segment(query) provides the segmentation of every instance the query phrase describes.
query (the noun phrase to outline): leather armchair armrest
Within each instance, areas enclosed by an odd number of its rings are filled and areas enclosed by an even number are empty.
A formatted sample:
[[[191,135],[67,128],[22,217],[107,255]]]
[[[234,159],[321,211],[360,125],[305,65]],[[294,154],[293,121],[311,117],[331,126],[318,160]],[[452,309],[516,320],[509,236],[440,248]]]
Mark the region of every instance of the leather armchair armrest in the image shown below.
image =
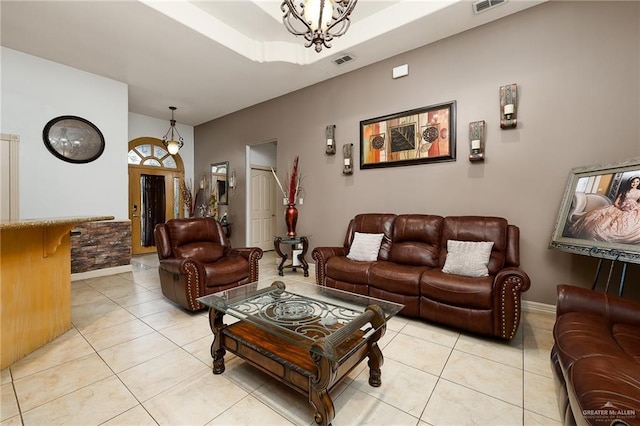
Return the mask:
[[[346,256],[349,250],[345,247],[316,247],[312,252],[312,257],[316,263],[315,271],[316,269],[316,284],[324,286],[326,277],[326,263],[328,259],[334,256]]]
[[[186,293],[186,298],[192,310],[198,309],[202,307],[196,299],[205,294],[206,273],[203,265],[199,262],[191,259],[176,258],[162,259],[159,266],[161,283],[166,277],[167,282],[162,286],[166,285],[172,288],[176,291],[176,287],[183,288],[176,293]]]
[[[241,256],[245,258],[249,263],[250,270],[249,277],[249,282],[256,282],[259,278],[259,266],[258,262],[263,256],[263,250],[259,248],[255,247],[249,247],[247,248],[239,248],[231,249],[228,254],[230,256]]]
[[[507,339],[512,339],[517,331],[521,316],[521,293],[530,289],[530,278],[524,271],[517,267],[508,267],[499,271],[494,280],[494,289],[493,293],[495,310],[494,311],[494,335]]]
[[[556,313],[557,317],[568,312],[585,312],[600,316],[605,319],[615,322],[621,322],[631,324],[640,324],[640,303],[584,288],[568,285],[557,285],[557,297]]]

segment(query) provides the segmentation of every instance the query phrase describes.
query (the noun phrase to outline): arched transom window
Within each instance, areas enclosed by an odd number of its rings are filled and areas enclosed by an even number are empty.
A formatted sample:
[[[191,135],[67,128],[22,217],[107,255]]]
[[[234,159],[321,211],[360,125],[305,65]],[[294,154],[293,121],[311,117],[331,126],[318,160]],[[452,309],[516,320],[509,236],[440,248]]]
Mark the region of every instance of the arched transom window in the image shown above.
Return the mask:
[[[147,143],[142,143],[144,144],[137,145],[128,152],[128,164],[135,165],[143,165],[148,166],[169,168],[174,169],[178,167],[174,158],[167,150],[159,146]]]

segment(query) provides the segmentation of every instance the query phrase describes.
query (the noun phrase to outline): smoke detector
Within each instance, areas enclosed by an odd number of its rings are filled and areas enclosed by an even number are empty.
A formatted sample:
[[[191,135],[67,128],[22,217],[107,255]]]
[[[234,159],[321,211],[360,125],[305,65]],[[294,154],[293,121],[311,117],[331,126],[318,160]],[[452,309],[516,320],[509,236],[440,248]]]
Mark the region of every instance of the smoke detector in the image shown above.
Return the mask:
[[[480,0],[473,3],[472,5],[474,13],[477,14],[481,13],[498,6],[505,3],[508,0]]]
[[[351,61],[355,59],[355,57],[353,55],[349,54],[345,54],[341,56],[340,56],[332,61],[335,64],[339,66],[343,65],[346,63]]]

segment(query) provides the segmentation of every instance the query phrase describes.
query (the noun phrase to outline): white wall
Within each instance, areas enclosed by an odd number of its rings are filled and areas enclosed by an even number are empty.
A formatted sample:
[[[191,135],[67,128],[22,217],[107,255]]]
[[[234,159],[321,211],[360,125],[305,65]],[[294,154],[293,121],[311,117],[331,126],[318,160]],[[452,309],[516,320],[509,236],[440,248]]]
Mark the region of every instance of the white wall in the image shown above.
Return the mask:
[[[20,217],[24,219],[50,217],[112,215],[117,220],[127,220],[128,188],[127,154],[128,132],[128,89],[126,84],[85,72],[13,50],[1,47],[1,99],[0,132],[20,135],[19,170],[19,201]],[[100,129],[104,136],[106,145],[103,154],[95,161],[85,164],[76,164],[65,162],[53,156],[44,145],[42,137],[43,128],[50,120],[61,115],[75,115],[89,120]]]
[[[152,137],[161,139],[169,128],[171,115],[167,105],[167,115],[166,120],[129,112],[129,119],[128,140],[130,141],[136,138],[143,137]],[[177,122],[179,118],[179,106],[174,114],[176,118],[176,128],[180,135],[184,140],[184,146],[180,149],[179,154],[184,163],[185,169],[185,177],[187,181],[192,180],[194,175],[193,169],[194,155],[194,131],[193,126],[183,125]]]

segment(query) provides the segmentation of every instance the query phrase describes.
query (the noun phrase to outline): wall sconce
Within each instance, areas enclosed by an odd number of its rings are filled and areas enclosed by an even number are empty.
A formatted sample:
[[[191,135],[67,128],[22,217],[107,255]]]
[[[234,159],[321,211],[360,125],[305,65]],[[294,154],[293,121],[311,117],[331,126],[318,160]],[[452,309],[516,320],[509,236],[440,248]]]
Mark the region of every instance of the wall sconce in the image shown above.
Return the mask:
[[[469,125],[469,135],[471,151],[469,156],[469,160],[473,162],[480,161],[484,161],[485,141],[484,131],[485,127],[485,121],[484,120],[480,121],[472,122]]]
[[[513,84],[500,87],[500,126],[502,129],[511,128],[515,128],[517,125],[517,84]]]
[[[326,149],[325,153],[328,155],[333,155],[336,153],[335,146],[335,125],[327,125],[326,128],[325,132],[326,138]]]
[[[349,175],[353,174],[353,157],[352,159],[353,143],[348,144],[343,144],[343,155],[344,159],[343,172],[341,172],[345,175]]]
[[[232,192],[235,193],[237,182],[237,177],[235,169],[234,168],[229,177],[228,185]]]

